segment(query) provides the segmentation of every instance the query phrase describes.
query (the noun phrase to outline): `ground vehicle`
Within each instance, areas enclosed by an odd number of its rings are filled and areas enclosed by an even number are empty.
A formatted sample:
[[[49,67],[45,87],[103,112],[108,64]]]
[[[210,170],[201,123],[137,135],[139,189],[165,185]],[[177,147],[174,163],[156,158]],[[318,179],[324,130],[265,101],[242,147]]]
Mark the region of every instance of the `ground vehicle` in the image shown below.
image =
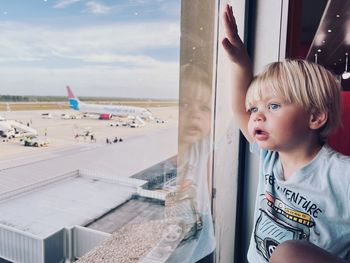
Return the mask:
[[[162,119],[156,118],[155,121],[157,123],[165,123],[166,121]]]
[[[41,117],[44,119],[52,119],[52,115],[49,113],[44,113],[40,115],[42,116]]]
[[[110,125],[108,126],[115,127],[113,126],[117,127],[122,126],[122,123],[120,122],[112,122],[108,124]]]
[[[11,128],[7,130],[2,130],[1,133],[1,137],[8,138],[6,139],[11,139],[16,137],[16,134],[18,134],[18,132],[16,132],[16,130],[12,128]]]
[[[61,119],[81,119],[81,115],[75,115],[69,114],[63,113],[65,114],[61,114]]]
[[[35,137],[27,137],[23,140],[24,146],[41,147],[45,147],[49,145],[49,140],[47,138]]]
[[[142,124],[138,124],[138,123],[133,122],[129,124],[129,127],[132,128],[138,128],[144,126]]]

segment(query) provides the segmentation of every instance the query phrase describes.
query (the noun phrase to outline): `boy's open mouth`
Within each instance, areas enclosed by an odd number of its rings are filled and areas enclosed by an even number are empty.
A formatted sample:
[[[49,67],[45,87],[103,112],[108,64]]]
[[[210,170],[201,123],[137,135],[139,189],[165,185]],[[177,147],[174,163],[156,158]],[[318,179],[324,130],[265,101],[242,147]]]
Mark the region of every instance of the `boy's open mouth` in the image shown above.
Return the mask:
[[[269,137],[267,132],[259,128],[255,128],[254,131],[254,137],[258,140],[265,140]]]
[[[254,135],[260,135],[265,133],[263,130],[256,128],[254,130]]]

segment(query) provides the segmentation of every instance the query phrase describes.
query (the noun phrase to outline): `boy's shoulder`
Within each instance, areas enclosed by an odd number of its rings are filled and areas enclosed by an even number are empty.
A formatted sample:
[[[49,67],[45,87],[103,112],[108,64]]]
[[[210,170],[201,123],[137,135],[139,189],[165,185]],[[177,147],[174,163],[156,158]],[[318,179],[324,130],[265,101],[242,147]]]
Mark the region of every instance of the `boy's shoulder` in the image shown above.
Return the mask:
[[[350,182],[350,157],[336,151],[329,146],[325,145],[322,150],[323,155],[320,159],[320,163],[322,164],[322,169],[324,169],[328,171],[336,176],[336,175],[340,176],[343,180]]]
[[[341,165],[350,166],[350,156],[345,155],[331,148],[330,146],[326,145],[323,148],[324,154],[324,158],[326,158],[330,161],[328,162],[334,163],[332,162],[338,163]]]

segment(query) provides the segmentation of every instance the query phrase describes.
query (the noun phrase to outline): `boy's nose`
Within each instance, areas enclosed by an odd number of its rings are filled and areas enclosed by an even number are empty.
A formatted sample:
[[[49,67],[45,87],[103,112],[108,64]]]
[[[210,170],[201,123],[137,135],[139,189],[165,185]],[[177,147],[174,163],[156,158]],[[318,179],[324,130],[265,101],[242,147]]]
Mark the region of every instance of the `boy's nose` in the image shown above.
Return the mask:
[[[193,106],[189,108],[188,111],[188,115],[189,115],[191,119],[200,119],[200,117],[199,110],[195,107]]]
[[[196,112],[191,112],[190,117],[192,119],[200,119],[200,117],[198,113]]]
[[[265,121],[266,119],[264,114],[260,111],[259,111],[255,113],[253,119],[255,121]]]

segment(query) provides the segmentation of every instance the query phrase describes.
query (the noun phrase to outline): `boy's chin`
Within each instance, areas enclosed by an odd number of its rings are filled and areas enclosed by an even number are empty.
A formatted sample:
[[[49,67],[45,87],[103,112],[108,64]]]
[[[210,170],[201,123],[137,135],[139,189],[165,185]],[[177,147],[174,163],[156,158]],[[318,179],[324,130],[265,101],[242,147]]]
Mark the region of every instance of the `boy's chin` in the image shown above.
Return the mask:
[[[275,147],[270,147],[272,146],[265,144],[267,143],[257,141],[256,142],[259,147],[260,148],[264,150],[275,151],[277,150],[273,148]]]
[[[190,145],[195,143],[201,139],[199,136],[182,136],[180,140],[180,144],[186,144]]]

